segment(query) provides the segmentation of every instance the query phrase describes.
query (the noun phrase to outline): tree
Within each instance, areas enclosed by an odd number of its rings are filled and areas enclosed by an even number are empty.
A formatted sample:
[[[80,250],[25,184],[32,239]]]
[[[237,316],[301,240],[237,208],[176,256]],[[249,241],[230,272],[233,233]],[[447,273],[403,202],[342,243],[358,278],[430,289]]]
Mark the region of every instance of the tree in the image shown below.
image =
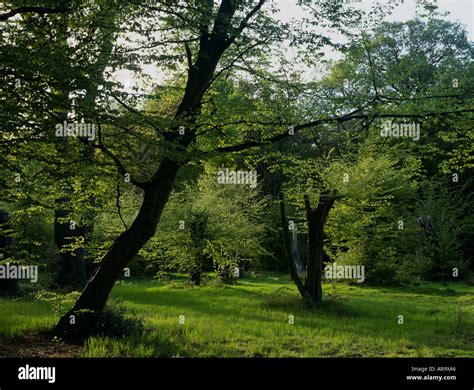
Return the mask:
[[[284,243],[290,274],[305,302],[310,306],[318,306],[322,301],[323,297],[322,284],[321,286],[323,267],[323,262],[325,254],[324,249],[324,226],[329,213],[336,200],[336,197],[327,193],[321,193],[316,209],[311,205],[309,196],[305,195],[304,198],[308,228],[308,254],[303,281],[297,270],[295,261],[291,249],[289,230],[283,196],[280,197],[280,211]]]
[[[258,1],[247,8],[247,4],[223,0],[214,14],[213,3],[209,2],[198,7],[198,15],[192,15],[191,22],[198,27],[199,34],[190,40],[199,43],[194,55],[190,41],[186,42],[185,47],[188,69],[186,84],[182,97],[170,123],[169,130],[162,132],[161,136],[165,144],[171,151],[162,157],[159,167],[147,181],[141,182],[132,179],[132,183],[144,190],[143,202],[137,217],[128,230],[118,237],[99,265],[74,307],[58,324],[57,331],[61,335],[72,330],[69,322],[70,316],[85,308],[99,312],[103,307],[115,281],[122,269],[154,233],[164,207],[168,200],[174,181],[179,170],[189,156],[183,156],[183,152],[189,153],[196,139],[197,129],[209,112],[203,109],[203,98],[216,77],[226,70],[226,66],[216,73],[220,61],[226,59],[224,53],[234,54],[230,49],[233,43],[241,41],[246,48],[239,47],[235,58],[239,59],[246,50],[251,51],[253,45],[266,42],[255,37],[243,35],[249,23],[254,17],[263,32],[274,37],[278,30],[269,18],[262,19],[257,17],[265,1]],[[294,126],[293,131],[299,131],[305,128],[312,128],[326,122],[342,122],[358,119],[366,119],[370,116],[359,107],[347,114],[334,117],[314,120]],[[218,152],[237,151],[270,142],[275,142],[288,137],[288,131],[258,141],[247,141],[237,145],[217,147]],[[381,117],[423,117],[440,114],[432,113],[398,114],[392,112],[376,114]],[[153,11],[162,11],[166,14],[169,10],[165,4],[162,8],[147,7]],[[119,170],[124,175],[128,172],[118,163]],[[76,321],[73,332],[82,329]],[[263,22],[270,23],[273,29],[263,27]],[[185,10],[185,18],[189,17],[189,10]],[[90,320],[84,320],[87,325]],[[369,102],[376,101],[370,98]]]
[[[127,230],[117,238],[103,259],[73,308],[59,322],[56,328],[57,334],[64,335],[70,333],[81,334],[93,324],[94,316],[89,314],[78,316],[79,310],[88,309],[96,312],[102,310],[113,286],[121,271],[131,259],[153,235],[170,194],[177,174],[183,162],[170,156],[165,156],[161,161],[160,166],[149,180],[145,182],[132,181],[144,191],[143,203],[135,220]],[[174,126],[169,131],[162,134],[164,140],[168,143],[174,143],[178,150],[185,150],[195,139],[197,121],[202,108],[202,100],[213,79],[218,64],[223,54],[245,29],[248,23],[261,8],[265,1],[260,1],[244,14],[237,26],[232,25],[237,11],[244,8],[242,4],[228,0],[222,0],[215,17],[212,12],[213,2],[201,3],[198,34],[199,48],[194,59],[191,49],[185,45],[188,62],[188,77],[183,97],[173,117]],[[75,315],[80,319],[71,327],[70,318]],[[182,136],[177,132],[184,127],[188,131]],[[166,2],[162,8],[167,13]],[[127,174],[123,168],[122,173]]]
[[[80,141],[85,143],[80,145],[65,137],[51,137],[45,130],[51,126],[51,120],[56,120],[61,124],[65,121],[91,121],[99,91],[104,83],[104,70],[112,55],[113,40],[117,29],[115,22],[119,8],[100,2],[90,5],[88,16],[78,13],[81,3],[70,1],[58,8],[28,7],[15,8],[6,19],[21,15],[6,25],[5,32],[10,44],[1,48],[5,55],[2,61],[2,76],[6,82],[4,90],[6,96],[17,95],[23,97],[15,110],[7,99],[2,119],[8,130],[3,140],[5,164],[15,172],[21,172],[22,176],[18,183],[8,182],[7,188],[21,187],[19,192],[13,190],[9,194],[13,200],[25,203],[25,207],[32,203],[45,208],[53,208],[55,215],[54,221],[55,239],[60,259],[57,281],[62,285],[69,285],[82,288],[86,282],[84,259],[93,228],[93,209],[94,195],[78,189],[80,180],[75,173],[84,171],[94,157],[95,151],[87,137]],[[39,66],[27,68],[23,65],[25,53],[36,55]],[[92,205],[79,214],[77,204],[82,201],[82,196],[88,196]],[[24,40],[22,35],[24,31],[36,38],[34,46]],[[20,137],[11,130],[16,127],[22,130]],[[54,198],[54,207],[49,204],[49,197]],[[19,115],[11,118],[12,109]],[[100,52],[92,61],[91,55]],[[43,192],[42,185],[48,186]],[[35,124],[32,130],[29,123]],[[46,146],[49,140],[52,147]],[[35,177],[36,182],[28,180]],[[14,174],[10,171],[6,177]],[[44,17],[45,13],[52,17]],[[46,111],[48,116],[42,117]]]
[[[452,87],[445,84],[455,68],[461,75],[469,72],[468,61],[470,47],[463,32],[450,23],[433,19],[428,23],[416,21],[406,23],[384,24],[375,31],[373,38],[365,34],[360,40],[356,38],[342,61],[334,64],[327,77],[317,84],[320,88],[318,96],[333,96],[326,110],[334,112],[354,109],[374,95],[378,106],[372,116],[367,116],[360,126],[344,125],[326,126],[325,132],[315,141],[309,136],[298,139],[299,150],[287,149],[287,154],[297,156],[286,163],[290,184],[286,186],[296,206],[304,199],[309,249],[304,279],[296,271],[291,253],[285,206],[281,197],[280,206],[284,241],[291,275],[305,301],[313,306],[321,301],[321,266],[323,259],[324,224],[329,210],[339,198],[328,227],[327,245],[331,247],[331,257],[343,264],[364,264],[368,269],[368,280],[393,280],[409,267],[416,244],[416,218],[412,216],[417,193],[416,181],[420,173],[420,161],[407,155],[434,156],[421,150],[428,148],[422,138],[421,144],[380,139],[380,129],[384,122],[376,118],[390,118],[392,124],[412,110],[431,110],[436,99],[444,99],[445,109],[462,110],[469,105],[471,95],[464,90],[452,90],[447,94],[443,89]],[[436,131],[438,117],[423,119],[424,139],[440,133]],[[323,194],[330,189],[333,196],[323,196],[317,208],[312,207],[307,194],[316,193]],[[456,124],[457,133],[469,137],[469,131],[459,119]],[[398,101],[392,114],[381,114],[381,107],[390,108],[389,101]],[[310,142],[322,153],[319,157],[306,146]],[[415,29],[417,40],[410,40],[405,33],[408,29],[412,37]],[[323,162],[321,166],[310,162],[316,158]],[[347,184],[343,185],[342,173],[347,176]],[[319,271],[308,275],[310,267]],[[450,120],[448,115],[440,117],[445,121]],[[316,214],[320,225],[315,228]],[[354,104],[354,91],[359,101]],[[312,287],[308,280],[317,280]],[[408,61],[416,66],[407,68]],[[433,133],[425,134],[431,126]],[[444,155],[440,149],[436,157]],[[387,142],[392,149],[387,151]],[[324,161],[331,154],[333,158]]]

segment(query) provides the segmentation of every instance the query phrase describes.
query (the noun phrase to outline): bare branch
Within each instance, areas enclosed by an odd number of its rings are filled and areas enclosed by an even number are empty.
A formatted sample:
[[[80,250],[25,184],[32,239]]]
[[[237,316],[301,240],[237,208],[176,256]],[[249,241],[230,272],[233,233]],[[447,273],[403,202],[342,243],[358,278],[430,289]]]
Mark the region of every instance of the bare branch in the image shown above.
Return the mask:
[[[128,111],[132,113],[142,115],[141,112],[140,112],[132,107],[131,107],[124,102],[116,96],[114,94],[110,94],[110,96],[114,99],[123,107]]]

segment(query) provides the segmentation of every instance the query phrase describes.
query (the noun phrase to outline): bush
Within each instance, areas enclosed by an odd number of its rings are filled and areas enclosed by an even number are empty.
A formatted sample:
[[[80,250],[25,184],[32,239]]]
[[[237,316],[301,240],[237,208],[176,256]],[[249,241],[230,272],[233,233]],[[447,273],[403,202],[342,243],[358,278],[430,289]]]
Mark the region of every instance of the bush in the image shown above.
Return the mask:
[[[104,309],[98,316],[97,327],[94,333],[101,336],[122,337],[124,336],[139,335],[143,334],[144,329],[143,318],[136,314],[135,310],[129,309],[126,308],[120,300],[111,300]]]
[[[104,309],[94,317],[95,328],[90,331],[90,335],[106,336],[115,337],[120,337],[132,335],[141,335],[144,329],[143,318],[137,315],[135,311],[131,309],[127,309],[123,303],[119,300],[111,299]],[[64,315],[73,305],[80,295],[77,291],[66,294],[62,294],[51,291],[43,290],[35,293],[35,298],[39,300],[51,303],[53,311],[60,316]],[[77,315],[90,313],[90,310],[80,310]]]

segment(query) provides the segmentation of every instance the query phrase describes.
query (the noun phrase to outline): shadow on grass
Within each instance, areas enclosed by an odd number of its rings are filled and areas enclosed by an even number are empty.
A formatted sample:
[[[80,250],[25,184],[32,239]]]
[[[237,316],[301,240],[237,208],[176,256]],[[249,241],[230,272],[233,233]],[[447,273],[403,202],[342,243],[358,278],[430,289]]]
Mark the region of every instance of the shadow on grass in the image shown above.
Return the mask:
[[[346,293],[343,298],[333,299],[326,298],[318,308],[306,308],[295,290],[277,280],[271,280],[269,284],[280,285],[280,288],[263,293],[246,290],[245,285],[227,286],[221,288],[199,287],[188,289],[161,289],[157,291],[121,290],[120,296],[131,303],[142,306],[145,311],[151,306],[153,311],[159,313],[174,312],[173,315],[185,314],[187,318],[192,315],[207,318],[221,317],[231,325],[238,322],[242,324],[254,321],[265,327],[275,324],[275,318],[281,318],[283,324],[290,313],[298,316],[298,328],[307,330],[303,332],[335,328],[341,334],[364,334],[397,342],[407,337],[416,347],[447,348],[451,350],[469,350],[469,345],[453,341],[455,337],[455,319],[444,310],[439,312],[434,302],[427,301],[428,305],[424,314],[419,312],[413,305],[410,297],[386,296],[383,292],[396,294],[401,293],[427,294],[448,297],[450,293],[445,293],[442,286],[412,286],[378,287],[374,293],[353,297]],[[397,323],[397,317],[400,313],[404,314],[408,321],[402,328]],[[471,322],[466,318],[463,326],[470,326]],[[455,302],[450,310],[455,310]],[[255,284],[261,283],[257,278]]]
[[[421,283],[416,285],[414,284],[385,285],[367,285],[368,288],[373,288],[377,290],[382,293],[398,293],[422,295],[439,296],[444,297],[466,295],[470,295],[474,296],[474,288],[472,292],[464,290],[459,291],[454,288],[465,288],[466,286],[462,284],[458,285],[454,283],[450,283],[449,285],[445,285],[439,284],[435,285],[427,283]]]
[[[339,318],[344,317],[348,317],[352,318],[361,316],[361,313],[357,312],[353,307],[348,306],[345,302],[344,298],[337,299],[325,298],[319,306],[315,307],[311,307],[305,304],[299,295],[290,295],[283,293],[280,289],[275,292],[266,296],[261,303],[262,307],[287,312],[291,309],[300,313],[304,313],[317,315],[323,313],[329,316],[335,315]]]

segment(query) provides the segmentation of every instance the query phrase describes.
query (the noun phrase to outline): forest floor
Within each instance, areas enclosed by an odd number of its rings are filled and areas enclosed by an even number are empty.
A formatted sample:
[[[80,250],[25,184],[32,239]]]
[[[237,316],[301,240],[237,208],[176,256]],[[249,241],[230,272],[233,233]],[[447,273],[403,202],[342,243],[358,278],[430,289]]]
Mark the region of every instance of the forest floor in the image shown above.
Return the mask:
[[[139,279],[116,283],[112,295],[143,318],[146,332],[141,336],[120,338],[92,337],[82,346],[68,344],[52,338],[49,332],[58,318],[49,302],[36,300],[31,296],[14,299],[0,299],[0,356],[43,357],[133,357],[380,357],[474,357],[474,287],[461,283],[421,283],[414,285],[380,286],[337,284],[324,284],[325,300],[319,308],[311,309],[304,307],[293,283],[285,274],[264,274],[241,279],[234,285],[219,285],[209,280],[201,287],[187,286],[184,277],[175,277],[167,282]]]

